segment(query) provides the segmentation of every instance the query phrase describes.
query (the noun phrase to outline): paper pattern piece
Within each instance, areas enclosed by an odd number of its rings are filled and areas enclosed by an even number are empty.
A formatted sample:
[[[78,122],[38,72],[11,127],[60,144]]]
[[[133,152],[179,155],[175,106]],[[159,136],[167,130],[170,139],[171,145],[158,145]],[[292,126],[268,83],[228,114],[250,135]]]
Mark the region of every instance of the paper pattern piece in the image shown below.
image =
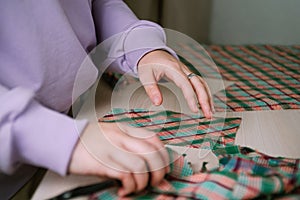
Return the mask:
[[[171,171],[162,183],[156,187],[150,188],[143,193],[125,198],[129,199],[227,199],[274,198],[295,199],[300,197],[300,159],[277,158],[271,157],[246,147],[241,147],[234,144],[234,137],[240,123],[241,118],[229,118],[224,121],[223,126],[219,124],[220,118],[212,119],[210,123],[205,119],[173,112],[169,111],[161,112],[150,112],[146,110],[137,109],[133,110],[116,109],[99,121],[112,122],[126,122],[133,126],[148,128],[156,132],[163,142],[173,145],[187,145],[192,148],[207,148],[212,150],[219,160],[219,166],[213,169],[207,169],[204,164],[200,172],[193,172],[191,168],[184,160],[184,155],[175,162],[171,164]],[[90,196],[90,199],[117,199],[116,187]],[[201,135],[210,135],[214,135],[211,137],[197,138]],[[193,127],[193,123],[197,130],[192,129],[190,131],[189,127]],[[206,124],[212,124],[211,127]]]
[[[212,61],[207,56],[203,55],[203,50],[198,46],[191,45],[181,46],[183,54],[181,56],[189,67],[194,68],[207,78],[220,78],[220,73],[224,80],[235,82],[224,91],[214,95],[214,99],[217,111],[238,111],[267,110],[300,109],[300,46],[251,45],[236,46],[224,45],[226,46],[217,45],[203,46],[218,68],[212,67]],[[192,66],[190,63],[198,63]]]

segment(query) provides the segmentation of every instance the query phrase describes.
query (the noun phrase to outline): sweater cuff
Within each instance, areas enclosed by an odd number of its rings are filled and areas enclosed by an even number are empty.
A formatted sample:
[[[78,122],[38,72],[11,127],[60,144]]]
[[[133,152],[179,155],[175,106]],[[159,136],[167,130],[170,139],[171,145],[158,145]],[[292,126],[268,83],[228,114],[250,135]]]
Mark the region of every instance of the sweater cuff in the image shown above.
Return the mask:
[[[46,108],[40,105],[36,102],[32,102],[27,108],[25,112],[17,119],[14,125],[14,138],[19,156],[19,160],[20,162],[49,169],[61,175],[66,175],[67,173],[69,162],[80,135],[87,123],[86,121],[77,121],[69,117]]]
[[[147,24],[147,26],[138,27],[134,27],[128,32],[124,42],[124,47],[125,57],[126,63],[133,73],[135,75],[137,75],[137,65],[139,61],[143,56],[152,51],[157,50],[164,50],[168,52],[176,58],[178,58],[175,52],[171,48],[167,47],[166,42],[166,36],[164,31],[161,27],[156,24],[151,22],[145,21]]]

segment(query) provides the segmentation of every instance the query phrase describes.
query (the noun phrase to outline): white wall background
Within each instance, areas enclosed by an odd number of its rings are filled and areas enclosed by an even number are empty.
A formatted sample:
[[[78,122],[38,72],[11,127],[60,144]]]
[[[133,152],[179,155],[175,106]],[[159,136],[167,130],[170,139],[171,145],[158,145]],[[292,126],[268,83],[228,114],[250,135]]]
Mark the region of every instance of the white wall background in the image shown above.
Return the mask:
[[[211,22],[209,34],[210,42],[220,44],[247,44],[252,43],[287,44],[300,44],[300,0],[213,0],[211,15]]]
[[[300,44],[300,0],[125,0],[140,18],[153,20],[161,23],[164,27],[176,30],[186,34],[201,43],[226,44],[281,44],[285,45],[296,44]]]

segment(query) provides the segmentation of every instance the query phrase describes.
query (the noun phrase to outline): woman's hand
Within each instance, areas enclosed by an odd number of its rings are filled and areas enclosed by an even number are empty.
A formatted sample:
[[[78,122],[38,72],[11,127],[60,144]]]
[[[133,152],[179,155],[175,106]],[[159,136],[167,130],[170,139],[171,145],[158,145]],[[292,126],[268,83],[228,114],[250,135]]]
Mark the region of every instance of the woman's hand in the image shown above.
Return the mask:
[[[190,108],[194,112],[198,112],[198,102],[206,118],[212,118],[213,107],[213,103],[211,95],[208,87],[205,81],[199,76],[193,76],[188,79],[188,75],[192,73],[183,63],[179,61],[166,51],[160,50],[156,50],[151,52],[150,52],[141,58],[138,64],[138,72],[139,78],[144,87],[147,94],[155,105],[160,105],[163,101],[161,93],[156,83],[164,76],[171,80],[181,89],[186,100]]]
[[[143,190],[148,184],[154,186],[161,182],[165,175],[169,170],[169,159],[168,154],[162,142],[156,137],[155,133],[139,128],[130,127],[122,124],[112,123],[100,123],[99,126],[95,125],[88,125],[81,138],[74,150],[69,167],[69,172],[75,174],[90,175],[94,175],[111,178],[118,179],[122,182],[122,186],[118,191],[118,196],[123,196]]]

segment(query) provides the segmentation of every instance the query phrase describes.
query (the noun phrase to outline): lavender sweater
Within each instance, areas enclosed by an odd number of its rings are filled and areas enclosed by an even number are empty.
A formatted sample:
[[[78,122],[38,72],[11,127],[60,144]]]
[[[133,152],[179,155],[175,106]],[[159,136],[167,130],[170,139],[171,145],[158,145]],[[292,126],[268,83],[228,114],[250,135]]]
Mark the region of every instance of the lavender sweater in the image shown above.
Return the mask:
[[[12,183],[7,185],[9,178],[22,180],[15,177],[25,164],[49,169],[63,175],[67,174],[67,167],[79,134],[85,126],[85,121],[78,128],[72,119],[64,114],[70,107],[72,103],[72,91],[76,73],[85,57],[97,44],[113,35],[125,31],[143,28],[148,28],[139,35],[135,33],[134,37],[130,37],[130,33],[118,41],[120,49],[115,49],[117,57],[115,70],[123,72],[131,71],[136,74],[136,64],[144,54],[155,49],[163,49],[171,51],[165,44],[165,36],[163,30],[156,24],[146,21],[138,20],[126,5],[120,0],[2,0],[0,4],[0,119],[0,176],[0,196],[4,187],[2,182],[5,181],[6,193],[12,193],[23,184]],[[90,67],[80,82],[82,92],[90,87],[97,77],[97,71],[96,67]],[[27,179],[30,173],[20,173],[23,181]],[[141,46],[139,50],[129,51],[132,46]]]

